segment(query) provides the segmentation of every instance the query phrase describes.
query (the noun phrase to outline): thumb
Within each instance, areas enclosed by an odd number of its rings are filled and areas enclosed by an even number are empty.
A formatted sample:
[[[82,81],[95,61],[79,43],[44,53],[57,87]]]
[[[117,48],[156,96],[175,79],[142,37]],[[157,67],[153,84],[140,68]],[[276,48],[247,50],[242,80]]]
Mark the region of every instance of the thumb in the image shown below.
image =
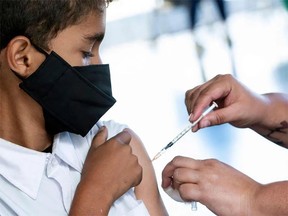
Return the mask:
[[[235,114],[235,110],[231,107],[228,107],[224,108],[218,109],[210,113],[206,116],[203,119],[200,123],[200,128],[203,128],[215,125],[219,125],[221,124],[228,123],[234,120],[233,117]]]
[[[104,126],[102,126],[98,131],[96,135],[94,137],[92,141],[92,145],[97,148],[98,147],[104,143],[106,142],[108,136],[108,132],[106,127]]]

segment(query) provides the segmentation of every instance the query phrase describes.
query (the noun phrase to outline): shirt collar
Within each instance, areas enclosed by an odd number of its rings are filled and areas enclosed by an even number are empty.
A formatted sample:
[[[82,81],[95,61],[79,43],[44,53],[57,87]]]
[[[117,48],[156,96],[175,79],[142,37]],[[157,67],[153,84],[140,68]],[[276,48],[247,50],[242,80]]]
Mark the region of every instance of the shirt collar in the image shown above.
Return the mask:
[[[46,158],[48,158],[50,154],[48,153],[44,153],[29,149],[15,144],[0,138],[0,173],[5,179],[32,198],[36,199],[43,173],[45,168]]]
[[[32,198],[36,199],[43,175],[47,164],[52,161],[48,159],[56,154],[64,163],[81,173],[85,159],[90,146],[90,142],[88,142],[87,137],[82,137],[78,135],[64,132],[54,136],[52,155],[49,153],[45,153],[37,151],[21,146],[0,138],[0,174],[9,182]]]
[[[83,167],[84,161],[88,150],[84,154],[82,149],[86,147],[85,143],[87,143],[86,139],[82,137],[79,135],[72,134],[67,132],[57,134],[54,138],[53,149],[52,153],[56,155],[63,161],[71,167],[79,172],[81,172]]]

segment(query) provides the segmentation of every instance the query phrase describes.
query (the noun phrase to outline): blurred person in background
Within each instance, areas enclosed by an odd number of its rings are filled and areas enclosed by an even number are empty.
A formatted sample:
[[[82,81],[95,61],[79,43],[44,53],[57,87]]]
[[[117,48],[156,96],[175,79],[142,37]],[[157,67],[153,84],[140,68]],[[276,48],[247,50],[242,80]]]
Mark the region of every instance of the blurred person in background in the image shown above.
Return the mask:
[[[228,5],[227,1],[223,0],[164,0],[167,4],[176,7],[182,6],[187,10],[188,16],[189,27],[191,31],[193,43],[195,44],[195,49],[197,57],[202,80],[207,82],[207,77],[205,69],[205,53],[208,49],[208,47],[202,39],[203,33],[197,30],[203,27],[213,31],[210,32],[216,32],[215,29],[220,29],[221,35],[221,41],[224,41],[224,50],[227,46],[228,57],[231,64],[231,74],[236,77],[237,75],[233,51],[233,44],[230,36],[228,23],[227,21],[229,13],[228,12]],[[206,9],[208,5],[213,5],[217,13],[215,18],[213,11],[208,12],[202,9]],[[200,23],[203,19],[204,23]],[[220,25],[217,24],[219,20]]]
[[[197,12],[198,12],[199,5],[201,2],[201,0],[191,0],[193,1],[188,1],[187,4],[189,4],[190,7],[189,10],[190,19],[191,29],[194,30],[197,22],[197,19],[199,19]],[[225,2],[222,0],[212,0],[215,4],[218,12],[222,21],[225,22],[227,18],[227,10]]]
[[[204,81],[207,81],[207,78],[205,74],[205,70],[203,65],[202,60],[205,50],[205,45],[201,44],[195,33],[196,29],[196,25],[203,15],[199,9],[200,5],[203,0],[192,0],[190,1],[185,1],[189,12],[189,17],[190,25],[195,43],[197,55],[199,60],[200,67],[202,75]],[[232,52],[232,42],[230,38],[228,29],[227,24],[228,11],[227,10],[227,5],[224,0],[208,0],[214,4],[218,14],[222,23],[225,36],[225,42],[227,43],[229,50],[230,58],[232,65],[232,72],[235,77],[236,75],[236,70],[234,66],[234,60]]]

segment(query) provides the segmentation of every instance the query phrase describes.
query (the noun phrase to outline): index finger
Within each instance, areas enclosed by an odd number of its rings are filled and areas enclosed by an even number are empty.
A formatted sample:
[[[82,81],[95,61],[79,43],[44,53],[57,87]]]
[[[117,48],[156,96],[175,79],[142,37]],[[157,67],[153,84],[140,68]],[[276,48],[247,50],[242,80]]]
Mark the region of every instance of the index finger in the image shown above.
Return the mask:
[[[97,148],[99,146],[103,144],[107,140],[108,132],[106,127],[104,126],[103,126],[100,128],[99,129],[97,133],[94,137],[92,141],[92,145],[91,143],[92,146]]]
[[[212,101],[214,101],[221,107],[223,103],[223,100],[228,96],[231,91],[230,81],[231,77],[226,75],[217,75],[217,76],[205,83],[193,89],[188,91],[186,94],[185,103],[191,114],[192,112],[192,116],[191,120],[194,121],[199,118],[199,117],[204,110],[206,108],[210,105]]]
[[[199,169],[199,161],[191,158],[180,156],[176,156],[175,158],[166,165],[162,172],[162,187],[165,188],[171,185],[172,180],[171,180],[174,174],[175,169],[180,168],[178,167],[194,169]]]

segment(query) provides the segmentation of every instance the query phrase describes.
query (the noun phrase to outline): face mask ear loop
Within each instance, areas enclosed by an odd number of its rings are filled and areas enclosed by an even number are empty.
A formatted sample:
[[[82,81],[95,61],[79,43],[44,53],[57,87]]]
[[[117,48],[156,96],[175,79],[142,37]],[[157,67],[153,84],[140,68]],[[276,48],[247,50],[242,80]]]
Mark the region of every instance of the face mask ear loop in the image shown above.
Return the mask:
[[[44,50],[36,45],[32,43],[31,43],[36,50],[41,53],[45,55],[46,58],[50,55]],[[25,78],[24,78],[18,74],[18,73],[11,69],[14,74],[21,80],[23,81]]]
[[[46,59],[49,55],[45,50],[38,46],[32,43],[31,43],[37,51],[45,55]]]

